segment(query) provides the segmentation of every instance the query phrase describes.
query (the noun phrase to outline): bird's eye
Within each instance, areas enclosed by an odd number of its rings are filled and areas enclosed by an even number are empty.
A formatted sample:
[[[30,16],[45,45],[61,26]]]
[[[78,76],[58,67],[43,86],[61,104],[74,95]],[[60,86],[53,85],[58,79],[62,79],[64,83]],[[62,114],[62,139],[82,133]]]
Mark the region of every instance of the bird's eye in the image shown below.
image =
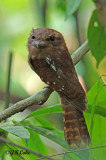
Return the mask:
[[[55,37],[53,36],[51,36],[50,39],[52,41],[54,41]]]
[[[35,36],[32,36],[32,39],[35,39]]]

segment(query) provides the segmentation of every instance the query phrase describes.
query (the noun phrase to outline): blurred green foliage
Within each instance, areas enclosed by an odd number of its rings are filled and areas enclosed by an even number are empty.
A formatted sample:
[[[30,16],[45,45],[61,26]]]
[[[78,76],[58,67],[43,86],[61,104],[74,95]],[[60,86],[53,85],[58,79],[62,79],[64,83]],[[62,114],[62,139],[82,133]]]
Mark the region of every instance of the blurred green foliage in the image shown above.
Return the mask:
[[[66,0],[66,15],[67,17],[73,15],[77,10],[81,3],[81,0],[77,1],[77,0],[72,1],[74,0]]]
[[[104,29],[104,28],[100,22],[99,23],[98,17],[98,13],[96,9],[93,13],[89,26],[88,31],[88,36],[89,44],[91,51],[91,52],[96,59],[97,63],[97,66],[99,66],[99,64],[106,54],[106,35]]]
[[[88,36],[89,46],[91,51],[76,65],[76,70],[78,74],[82,79],[81,81],[83,85],[88,91],[87,95],[88,101],[88,110],[84,114],[91,138],[91,143],[89,147],[94,147],[104,145],[106,145],[106,93],[105,76],[100,76],[105,74],[106,62],[104,57],[106,53],[105,47],[106,41],[106,37],[103,26],[100,23],[97,17],[97,11],[92,12],[95,8],[93,1],[85,0],[78,0],[80,1],[72,0],[55,0],[51,1],[47,0],[1,0],[0,3],[0,74],[0,92],[5,92],[6,88],[8,67],[7,65],[9,52],[12,51],[13,55],[12,70],[10,88],[10,93],[22,98],[32,94],[36,92],[42,88],[45,84],[41,82],[39,78],[30,68],[27,62],[27,57],[28,53],[26,45],[29,34],[32,28],[46,27],[55,29],[61,32],[64,36],[68,47],[71,53],[79,47],[79,39],[82,44]],[[62,116],[62,109],[58,101],[56,92],[54,92],[46,103],[43,107],[30,113],[23,112],[22,114],[19,113],[10,118],[7,122],[2,123],[0,126],[0,135],[4,136],[9,140],[15,143],[29,148],[34,151],[45,155],[45,156],[63,152],[65,151],[69,151],[69,148],[64,138]],[[67,154],[59,155],[51,158],[55,159],[78,160],[83,160],[87,159],[92,160],[105,160],[106,154],[106,148],[100,148],[88,151],[83,151]],[[15,150],[20,149],[9,145],[0,145],[0,155],[4,160],[8,159],[12,160],[16,159],[22,159],[22,158],[30,160],[40,158],[32,154],[28,155],[22,155],[21,158],[17,155],[12,156],[5,154],[5,151],[13,149]],[[1,112],[3,109],[3,102],[0,102]],[[98,68],[95,67],[97,63]],[[79,31],[79,38],[78,37],[78,33]]]

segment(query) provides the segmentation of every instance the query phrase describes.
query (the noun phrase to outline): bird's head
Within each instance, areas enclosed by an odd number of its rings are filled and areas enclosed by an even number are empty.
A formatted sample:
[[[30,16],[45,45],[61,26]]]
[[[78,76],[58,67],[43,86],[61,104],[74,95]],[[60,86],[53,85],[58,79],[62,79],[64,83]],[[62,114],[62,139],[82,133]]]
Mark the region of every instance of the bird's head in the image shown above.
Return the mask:
[[[46,28],[37,28],[39,29],[34,29],[32,30],[28,40],[28,44],[27,47],[28,45],[29,54],[30,54],[34,57],[39,59],[40,58],[45,58],[47,56],[61,53],[61,52],[66,50],[67,48],[63,37],[62,34],[55,30]]]

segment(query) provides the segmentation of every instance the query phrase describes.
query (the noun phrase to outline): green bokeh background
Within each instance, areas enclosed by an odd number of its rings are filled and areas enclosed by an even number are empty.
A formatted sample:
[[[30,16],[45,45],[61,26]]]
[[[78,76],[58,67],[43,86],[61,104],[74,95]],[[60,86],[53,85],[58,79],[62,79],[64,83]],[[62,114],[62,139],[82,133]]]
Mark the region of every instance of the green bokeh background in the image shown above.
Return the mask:
[[[80,35],[80,43],[83,43],[87,38],[87,32],[89,23],[92,13],[95,8],[93,1],[87,0],[82,0],[80,5],[76,13],[70,16],[70,12],[66,11],[65,0],[55,0],[47,1],[45,24],[44,23],[44,18],[42,12],[42,7],[44,0],[0,0],[0,100],[5,100],[5,95],[7,82],[8,62],[9,53],[12,52],[13,53],[12,68],[10,82],[10,94],[15,96],[21,99],[29,96],[33,94],[42,89],[45,85],[35,73],[31,69],[28,64],[27,60],[28,52],[27,47],[27,43],[28,37],[32,28],[37,28],[46,27],[55,29],[62,33],[65,38],[68,48],[71,54],[79,47],[79,43],[77,33],[76,18],[78,23],[78,28]],[[96,60],[89,51],[83,58],[76,66],[76,70],[81,81],[86,90],[91,92],[88,93],[88,103],[90,107],[99,106],[105,109],[106,105],[106,91],[104,88],[99,95],[99,100],[95,102],[91,101],[93,96],[93,100],[99,91],[96,82],[98,83],[100,76],[105,74],[106,64],[106,58],[102,59],[97,70],[96,65]],[[100,116],[98,112],[94,117],[93,113],[84,113],[86,119],[88,128],[92,130],[92,123],[93,125],[93,131],[91,131],[92,136],[92,140],[91,147],[93,146],[106,145],[106,127],[105,123],[106,119],[102,111]],[[62,147],[42,136],[37,133],[33,133],[33,131],[29,129],[31,137],[29,141],[29,148],[40,152],[44,154],[52,154],[64,151]],[[35,124],[50,128],[55,127],[59,129],[63,128],[62,120],[62,116],[60,112],[58,114],[44,115],[40,118],[26,121],[23,123]],[[106,154],[106,148],[91,151],[89,159],[92,160],[105,160]],[[53,92],[53,93],[43,107],[54,105],[59,103],[57,92]],[[23,139],[9,133],[8,135],[8,139],[18,143],[27,147],[28,146],[26,140]],[[10,119],[18,121],[27,115],[30,111],[27,111],[22,114],[18,114]],[[32,154],[30,157],[26,156],[27,159],[35,158]],[[80,159],[75,155],[70,155],[76,159]],[[35,138],[36,136],[36,144],[33,143]],[[59,131],[55,132],[63,136]],[[38,142],[39,148],[35,147]],[[47,151],[44,150],[47,145]],[[105,77],[102,79],[105,80]],[[0,102],[0,106],[2,105]],[[2,154],[1,150],[0,154]],[[68,160],[68,156],[66,159]],[[47,123],[50,122],[51,124]]]

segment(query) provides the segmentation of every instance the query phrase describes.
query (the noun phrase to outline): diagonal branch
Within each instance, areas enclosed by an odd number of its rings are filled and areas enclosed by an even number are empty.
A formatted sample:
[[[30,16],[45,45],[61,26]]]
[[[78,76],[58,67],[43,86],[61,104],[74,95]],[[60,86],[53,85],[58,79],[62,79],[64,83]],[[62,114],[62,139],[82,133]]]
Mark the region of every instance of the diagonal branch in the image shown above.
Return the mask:
[[[75,51],[72,55],[72,59],[75,66],[82,58],[89,50],[88,41],[87,40]]]
[[[8,118],[13,115],[19,112],[21,112],[27,108],[28,107],[34,104],[35,105],[40,105],[46,102],[50,95],[53,91],[52,89],[48,88],[44,88],[44,89],[40,91],[34,95],[30,97],[18,102],[10,107],[6,109],[0,113],[0,122],[7,119]],[[74,65],[77,64],[88,51],[89,49],[88,45],[88,41],[85,41],[72,55],[72,57]]]

